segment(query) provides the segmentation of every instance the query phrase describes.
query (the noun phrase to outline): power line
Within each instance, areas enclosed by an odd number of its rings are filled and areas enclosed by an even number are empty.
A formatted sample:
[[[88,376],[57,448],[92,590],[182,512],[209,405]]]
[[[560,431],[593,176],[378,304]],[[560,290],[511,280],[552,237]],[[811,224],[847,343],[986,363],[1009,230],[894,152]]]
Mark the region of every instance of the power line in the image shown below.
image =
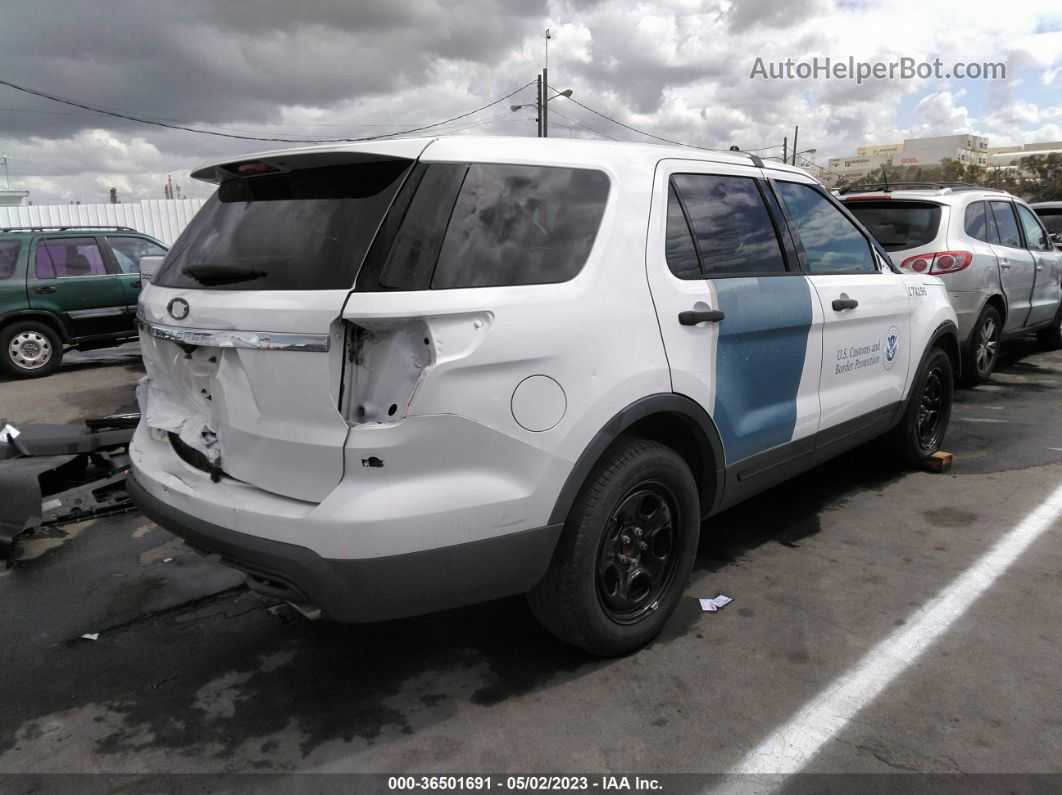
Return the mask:
[[[670,144],[687,148],[693,148],[705,151],[724,152],[733,152],[733,150],[724,150],[692,144],[666,138],[632,126],[622,122],[579,101],[570,96],[560,95],[596,115],[633,132]],[[743,149],[742,152],[759,151]],[[553,87],[549,86],[552,90],[557,91]],[[773,147],[762,147],[765,149]]]
[[[444,125],[467,117],[492,107],[512,97],[532,84],[532,80],[506,95],[480,107],[439,122],[385,134],[355,138],[324,138],[304,139],[246,135],[229,132],[199,129],[172,120],[168,121],[153,120],[128,113],[110,110],[64,98],[41,91],[18,85],[5,80],[0,80],[0,84],[22,92],[81,109],[135,122],[207,135],[245,140],[254,140],[289,143],[341,143],[376,140],[419,132]]]
[[[613,141],[618,141],[618,139],[597,130],[577,120],[567,116],[554,108],[552,113],[594,133],[602,137],[607,138]]]
[[[588,106],[568,95],[567,99],[592,113],[613,123],[639,134],[667,143],[684,147],[704,149],[706,148],[665,138],[634,127],[619,121],[607,115]]]

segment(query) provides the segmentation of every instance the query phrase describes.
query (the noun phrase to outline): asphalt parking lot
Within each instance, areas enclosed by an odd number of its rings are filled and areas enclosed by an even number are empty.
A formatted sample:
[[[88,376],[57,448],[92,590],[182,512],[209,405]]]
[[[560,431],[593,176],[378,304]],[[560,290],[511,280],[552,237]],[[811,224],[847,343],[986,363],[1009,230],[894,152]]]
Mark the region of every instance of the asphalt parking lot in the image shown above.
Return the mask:
[[[726,773],[854,668],[882,641],[893,636],[1062,483],[1062,352],[1042,353],[1030,339],[1009,344],[993,383],[959,393],[945,447],[956,456],[948,474],[901,471],[865,446],[707,522],[687,596],[658,642],[621,660],[594,660],[561,644],[538,627],[520,598],[397,622],[353,627],[307,621],[290,609],[241,589],[241,576],[204,560],[136,512],[51,530],[23,542],[19,558],[0,574],[3,692],[0,714],[0,770],[10,773],[327,772],[535,773],[636,772]],[[887,660],[895,674],[873,697],[843,715],[804,770],[816,773],[1062,773],[1062,696],[1059,646],[1062,611],[1062,523],[1055,521],[919,654]],[[35,421],[75,421],[128,406],[138,373],[135,349],[70,358],[59,375],[40,382],[0,382],[0,414],[23,425]],[[735,600],[717,614],[702,613],[696,599],[721,593]]]

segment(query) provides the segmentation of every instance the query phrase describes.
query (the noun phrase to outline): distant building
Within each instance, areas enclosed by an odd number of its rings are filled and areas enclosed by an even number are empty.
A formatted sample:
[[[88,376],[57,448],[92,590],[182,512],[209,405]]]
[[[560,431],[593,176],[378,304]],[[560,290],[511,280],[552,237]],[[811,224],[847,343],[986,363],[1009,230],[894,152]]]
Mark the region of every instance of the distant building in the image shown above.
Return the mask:
[[[989,165],[994,168],[1018,168],[1021,159],[1033,155],[1062,154],[1062,141],[1056,141],[997,147],[988,148]]]
[[[0,190],[0,206],[7,207],[18,207],[24,205],[28,199],[29,193],[28,191],[9,190]]]
[[[860,178],[880,171],[883,165],[890,164],[899,167],[938,167],[947,159],[966,164],[973,164],[985,167],[989,166],[989,150],[987,137],[966,134],[958,135],[905,139],[902,144],[883,144],[858,147],[857,154],[828,159],[827,169],[832,173],[831,179],[835,182],[841,179]]]

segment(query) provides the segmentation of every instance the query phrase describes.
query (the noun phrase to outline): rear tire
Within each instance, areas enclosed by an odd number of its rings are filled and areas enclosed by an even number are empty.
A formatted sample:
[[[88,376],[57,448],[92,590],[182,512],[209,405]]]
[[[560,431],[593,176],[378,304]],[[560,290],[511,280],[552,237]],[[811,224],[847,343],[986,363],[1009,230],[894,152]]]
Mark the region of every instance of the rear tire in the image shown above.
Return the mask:
[[[697,486],[687,464],[674,450],[658,442],[634,437],[619,437],[597,464],[574,502],[546,576],[527,596],[535,617],[555,636],[589,653],[607,657],[624,655],[648,643],[659,633],[678,604],[693,567],[699,535],[700,507]]]
[[[17,378],[24,379],[42,377],[52,374],[59,368],[63,354],[62,341],[52,327],[39,321],[22,321],[14,323],[0,331],[0,364],[3,370]]]
[[[1062,304],[1059,309],[1056,315],[1053,327],[1041,330],[1037,332],[1037,339],[1041,348],[1045,350],[1057,350],[1062,348]]]
[[[892,431],[890,439],[892,447],[898,458],[905,464],[916,466],[940,449],[950,421],[954,391],[954,375],[952,363],[946,352],[935,347],[923,362],[914,382],[904,415],[899,425]]]
[[[962,369],[962,385],[970,387],[985,383],[989,379],[997,364],[1002,333],[1002,322],[999,312],[994,306],[988,305],[983,309],[971,334]]]

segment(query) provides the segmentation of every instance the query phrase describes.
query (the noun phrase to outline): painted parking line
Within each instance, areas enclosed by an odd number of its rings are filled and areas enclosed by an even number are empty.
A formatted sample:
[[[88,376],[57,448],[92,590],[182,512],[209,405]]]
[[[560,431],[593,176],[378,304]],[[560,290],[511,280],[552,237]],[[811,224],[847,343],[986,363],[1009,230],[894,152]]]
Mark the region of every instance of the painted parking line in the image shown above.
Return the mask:
[[[844,673],[766,739],[729,772],[722,789],[741,790],[747,783],[728,777],[745,775],[782,776],[799,772],[812,760],[822,747],[840,732],[857,713],[869,704],[918,659],[935,640],[945,633],[1027,548],[1049,530],[1062,513],[1062,488],[1061,484],[1054,492],[997,542],[969,568],[908,619],[906,624],[871,649],[855,666]]]

